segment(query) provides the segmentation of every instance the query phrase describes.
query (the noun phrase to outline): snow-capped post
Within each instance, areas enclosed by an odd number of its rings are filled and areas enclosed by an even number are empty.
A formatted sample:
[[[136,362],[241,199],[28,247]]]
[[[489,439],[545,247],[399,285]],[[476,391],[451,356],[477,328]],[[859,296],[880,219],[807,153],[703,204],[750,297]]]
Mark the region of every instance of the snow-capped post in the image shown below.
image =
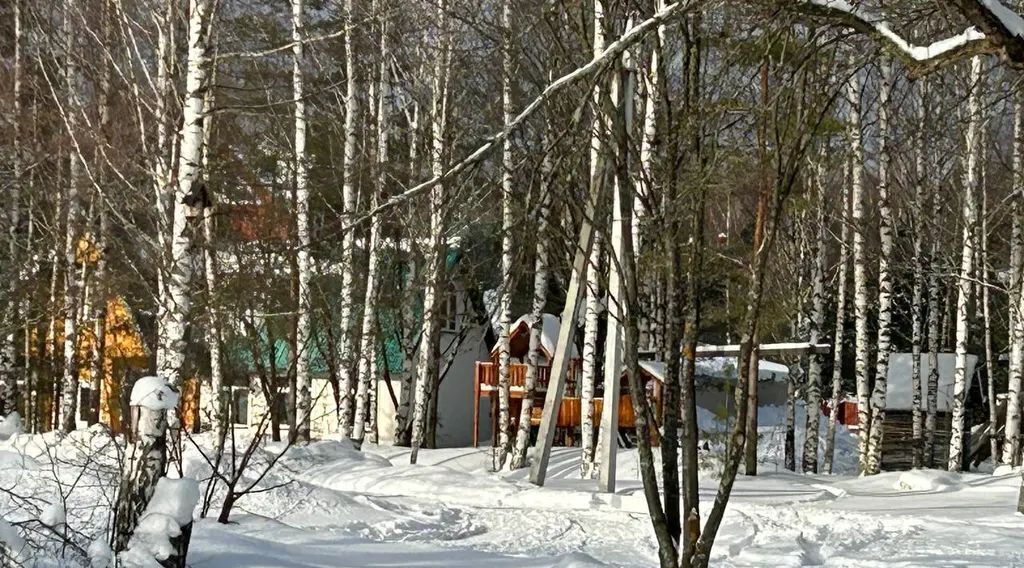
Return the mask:
[[[126,457],[114,513],[112,548],[117,554],[132,548],[132,555],[141,554],[143,546],[136,546],[136,542],[152,540],[148,537],[156,528],[150,523],[142,523],[160,480],[166,469],[168,458],[168,429],[178,427],[177,412],[179,393],[166,377],[150,376],[139,379],[132,388],[130,401],[133,444]],[[189,539],[192,509],[198,499],[198,488],[189,510],[187,523],[178,523],[176,536],[170,528],[163,531],[172,537],[170,549],[161,549],[165,558],[158,558],[162,566],[183,567]],[[137,531],[146,532],[146,537],[134,538]]]
[[[983,119],[981,104],[983,88],[983,58],[977,55],[971,61],[971,88],[968,103],[968,127],[965,139],[966,157],[964,172],[962,210],[962,224],[963,228],[961,264],[958,280],[958,292],[956,306],[956,334],[952,416],[947,469],[951,471],[961,471],[963,466],[963,451],[965,432],[966,399],[968,382],[967,369],[967,354],[969,337],[968,310],[974,273],[975,241],[974,237],[977,221],[976,200],[979,176],[980,139]]]

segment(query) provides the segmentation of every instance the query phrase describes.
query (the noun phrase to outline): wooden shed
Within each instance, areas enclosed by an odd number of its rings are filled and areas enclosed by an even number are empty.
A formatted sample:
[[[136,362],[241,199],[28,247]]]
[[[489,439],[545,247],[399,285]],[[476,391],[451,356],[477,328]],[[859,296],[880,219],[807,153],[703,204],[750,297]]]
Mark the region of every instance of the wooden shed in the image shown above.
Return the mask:
[[[924,441],[915,440],[913,433],[913,418],[912,355],[908,353],[892,353],[889,364],[886,415],[883,423],[882,470],[907,470],[912,468],[915,445]],[[925,465],[930,463],[943,469],[948,461],[950,436],[952,428],[953,387],[955,364],[955,353],[939,353],[937,358],[939,377],[937,396],[936,428],[933,447],[924,449]],[[966,371],[970,381],[968,400],[982,396],[981,385],[975,372],[978,356],[968,355]],[[922,405],[926,404],[927,380],[930,370],[927,353],[922,353],[921,358],[922,391],[921,396]],[[965,465],[969,458],[968,445],[965,439],[964,451]],[[964,432],[969,434],[971,424],[969,418]]]

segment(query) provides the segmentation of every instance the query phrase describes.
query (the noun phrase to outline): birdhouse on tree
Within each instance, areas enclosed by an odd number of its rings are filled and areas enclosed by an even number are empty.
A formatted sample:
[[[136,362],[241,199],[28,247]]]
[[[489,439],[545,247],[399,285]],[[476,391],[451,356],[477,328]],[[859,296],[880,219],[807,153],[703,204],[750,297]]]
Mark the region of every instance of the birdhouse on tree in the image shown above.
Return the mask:
[[[182,199],[182,204],[186,206],[186,217],[191,220],[202,217],[204,209],[212,205],[208,189],[202,178],[196,178],[193,181],[189,191]]]

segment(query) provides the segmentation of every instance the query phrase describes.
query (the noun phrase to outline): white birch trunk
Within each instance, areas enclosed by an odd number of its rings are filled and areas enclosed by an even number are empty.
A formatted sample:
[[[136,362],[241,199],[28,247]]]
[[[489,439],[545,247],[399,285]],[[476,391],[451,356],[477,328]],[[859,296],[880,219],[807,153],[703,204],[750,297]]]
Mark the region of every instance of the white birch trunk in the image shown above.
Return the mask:
[[[643,129],[639,152],[639,174],[632,206],[633,214],[632,234],[634,249],[633,253],[635,258],[639,257],[642,245],[641,238],[641,227],[646,216],[645,199],[651,199],[653,184],[653,170],[655,147],[657,132],[657,107],[659,98],[660,48],[664,41],[664,26],[658,26],[646,74],[646,97],[644,110]],[[664,0],[654,0],[655,13],[664,8]]]
[[[954,382],[954,394],[952,404],[952,421],[947,470],[952,471],[961,471],[963,462],[963,443],[965,424],[966,398],[969,377],[967,377],[967,354],[969,335],[968,308],[974,271],[975,250],[974,235],[977,222],[977,215],[975,202],[979,178],[979,144],[983,120],[981,104],[983,74],[983,61],[981,56],[974,56],[971,63],[971,91],[968,102],[969,119],[965,143],[967,153],[963,183],[964,189],[962,209],[963,244],[956,309],[956,332]]]
[[[206,403],[206,413],[213,425],[215,448],[212,459],[217,460],[223,451],[229,420],[229,391],[225,389],[222,350],[222,336],[223,322],[220,309],[216,304],[216,296],[219,290],[219,272],[215,244],[215,221],[217,213],[214,203],[210,203],[203,209],[203,237],[205,246],[203,252],[204,276],[209,304],[208,308],[209,320],[206,332],[206,339],[210,355],[210,384],[211,398]],[[212,132],[212,111],[214,103],[214,88],[206,89],[204,97],[204,112],[207,116],[204,124],[201,168],[204,172],[208,171]],[[210,84],[215,84],[215,68],[211,72]]]
[[[510,335],[513,276],[512,272],[513,254],[513,188],[512,171],[514,166],[512,144],[509,136],[503,140],[501,172],[502,219],[501,276],[499,308],[498,367],[498,425],[497,446],[494,450],[494,470],[501,470],[504,466],[511,446],[510,429]],[[512,96],[513,67],[511,39],[512,35],[511,20],[512,0],[504,0],[502,8],[502,109],[503,123],[506,129],[513,119]]]
[[[170,243],[172,239],[172,219],[174,204],[174,190],[172,183],[173,144],[171,111],[173,55],[176,51],[174,43],[177,13],[177,3],[168,1],[166,5],[166,10],[157,22],[156,81],[154,88],[154,110],[156,126],[156,146],[153,151],[152,172],[157,213],[156,217],[160,264],[157,274],[157,322],[167,320],[169,311],[174,309],[166,287],[172,265],[170,254]],[[166,365],[164,358],[168,352],[157,344],[156,367],[162,370]]]
[[[844,183],[842,191],[842,213],[840,217],[841,230],[840,243],[840,256],[837,267],[838,288],[836,294],[836,316],[835,334],[833,345],[833,365],[829,420],[824,455],[823,471],[829,475],[833,472],[835,440],[840,401],[842,394],[842,375],[843,349],[845,334],[845,326],[847,315],[847,285],[848,277],[850,224],[848,220],[849,200],[850,192],[848,184]]]
[[[866,245],[866,234],[867,226],[865,206],[864,169],[864,149],[861,137],[862,124],[860,107],[861,101],[861,77],[858,71],[852,75],[848,83],[848,102],[850,106],[849,133],[852,155],[851,175],[852,192],[853,253],[855,326],[856,332],[856,382],[857,386],[859,457],[861,471],[868,471],[868,451],[870,427],[870,388],[868,370],[869,359],[868,300]]]
[[[430,189],[429,197],[430,213],[430,231],[423,310],[423,329],[419,351],[414,395],[410,463],[415,464],[426,434],[430,396],[437,396],[433,391],[437,381],[438,363],[438,345],[440,328],[439,311],[443,309],[441,298],[441,282],[445,249],[445,235],[444,204],[445,184],[439,183]],[[447,26],[447,0],[439,0],[436,11],[436,21],[439,38],[439,47],[434,64],[431,107],[431,168],[433,176],[440,176],[444,171],[444,159],[448,93],[447,89],[451,47]]]
[[[375,409],[371,405],[371,392],[376,381],[377,337],[376,329],[377,307],[379,295],[381,266],[384,249],[381,243],[384,216],[376,215],[371,219],[370,242],[370,255],[366,278],[366,289],[360,340],[356,409],[352,437],[360,446],[367,434],[368,421],[375,416]],[[387,37],[387,6],[381,12],[383,20],[380,25],[380,57],[376,135],[377,144],[376,155],[376,189],[372,201],[372,207],[386,199],[387,181],[389,118],[389,87],[388,74],[389,56]]]
[[[1024,231],[1024,101],[1018,93],[1013,100],[1013,126],[1014,132],[1012,166],[1012,192],[1010,197],[1012,211],[1011,260],[1010,258],[1011,277],[1009,285],[1009,329],[1010,352],[1008,382],[1008,395],[1005,426],[1005,440],[1000,462],[1004,464],[1019,465],[1021,444],[1022,404],[1022,378],[1024,378],[1024,315],[1020,305],[1022,276],[1021,268],[1024,257],[1024,243],[1022,243],[1022,231]]]
[[[875,474],[880,471],[882,456],[882,443],[887,393],[887,380],[891,347],[892,295],[893,282],[890,267],[893,245],[893,215],[889,197],[889,158],[888,151],[889,123],[889,108],[893,77],[892,62],[887,59],[880,64],[881,80],[878,115],[879,120],[878,173],[879,240],[880,246],[878,269],[879,278],[877,355],[875,381],[871,402],[871,414],[867,466],[866,473]]]
[[[809,334],[808,341],[813,344],[820,342],[825,316],[825,266],[827,253],[826,246],[826,227],[824,175],[823,165],[819,163],[816,169],[818,196],[816,221],[817,231],[815,249],[815,258],[811,276],[812,284],[811,313],[809,321]],[[806,426],[802,462],[802,472],[818,473],[819,426],[820,422],[822,359],[822,355],[813,353],[809,355],[807,383],[805,393]]]
[[[548,229],[553,188],[553,166],[550,153],[544,155],[542,163],[542,183],[536,233],[536,253],[532,300],[530,318],[530,340],[526,374],[524,382],[524,396],[519,418],[511,464],[512,470],[527,466],[527,447],[530,441],[531,423],[537,384],[538,371],[542,358],[543,311],[547,300],[547,294],[549,263],[549,252]],[[543,148],[548,148],[551,140],[550,119],[546,126]]]
[[[168,307],[158,322],[158,350],[164,354],[158,373],[176,388],[183,382],[182,370],[185,358],[185,334],[191,306],[192,248],[191,232],[187,229],[189,211],[182,204],[201,174],[199,170],[204,139],[204,94],[207,88],[207,75],[209,70],[210,0],[190,0],[188,33],[189,37],[186,71],[186,88],[183,107],[177,175],[178,182],[175,189],[171,249],[171,266],[166,287]]]
[[[306,142],[307,127],[303,69],[304,47],[303,0],[292,0],[293,76],[294,120],[295,205],[297,244],[298,300],[297,304],[296,345],[295,419],[296,429],[294,440],[300,442],[310,440],[310,416],[312,403],[311,392],[310,359],[313,351],[311,326],[312,308],[310,284],[311,276],[310,250],[311,242],[309,216],[310,203],[308,183],[309,169]]]
[[[21,114],[22,110],[21,51],[22,37],[21,10],[21,0],[14,0],[13,5],[14,30],[13,79],[13,106],[12,149],[11,162],[13,181],[10,185],[10,193],[7,197],[8,201],[7,237],[8,255],[6,261],[10,266],[4,322],[11,330],[16,330],[19,317],[16,296],[22,275],[15,276],[18,265],[18,233],[20,221],[20,208],[22,179],[21,152]],[[3,344],[0,348],[0,373],[2,373],[2,383],[0,393],[0,415],[5,416],[17,407],[16,396],[17,385],[14,366],[18,345],[15,331],[2,335]],[[25,369],[26,380],[28,366],[26,362]]]
[[[925,208],[925,180],[927,176],[925,162],[925,126],[927,122],[927,116],[925,83],[921,82],[919,87],[918,100],[918,125],[913,148],[915,163],[914,198],[912,204],[912,215],[914,232],[913,249],[913,282],[911,306],[912,332],[911,344],[912,364],[911,377],[912,399],[912,440],[913,446],[912,465],[916,468],[923,467],[924,412],[922,406],[922,388],[921,357],[924,327],[924,298],[925,276],[924,270]]]
[[[413,398],[412,394],[415,374],[414,363],[417,339],[420,335],[416,328],[414,309],[415,297],[413,293],[416,276],[416,268],[414,258],[409,258],[406,265],[404,288],[405,296],[402,303],[403,343],[403,363],[400,401],[396,412],[395,429],[396,445],[409,445],[409,427],[411,416],[410,406]],[[409,146],[409,158],[410,184],[418,179],[419,169],[418,131],[419,127],[419,104],[414,101],[408,116]]]
[[[993,461],[997,460],[999,456],[999,441],[997,435],[999,425],[998,406],[996,398],[995,371],[997,364],[993,349],[992,324],[990,301],[991,269],[989,264],[988,204],[985,168],[983,162],[981,178],[981,218],[979,230],[979,237],[980,255],[978,268],[980,272],[981,296],[986,376],[990,434],[989,438],[990,446],[990,451]]]
[[[929,370],[924,397],[926,402],[924,453],[924,462],[927,467],[934,467],[935,449],[935,438],[937,422],[938,384],[939,377],[938,364],[938,353],[941,347],[940,305],[941,297],[941,290],[939,280],[939,274],[935,267],[938,256],[939,241],[933,237],[929,258],[930,268],[928,280],[928,360]],[[932,218],[937,220],[939,212],[939,196],[932,194]]]
[[[81,218],[81,208],[78,184],[81,171],[80,155],[72,148],[69,153],[69,170],[67,182],[64,254],[65,266],[63,320],[63,371],[59,429],[66,433],[75,430],[79,390],[76,357],[80,292],[82,284],[76,264],[76,254]],[[64,29],[66,50],[65,75],[67,93],[67,124],[70,136],[76,136],[79,79],[76,61],[77,56],[72,21],[74,12],[78,9],[76,0],[69,0],[64,7]]]
[[[601,232],[595,232],[587,274],[583,342],[583,350],[581,363],[581,442],[582,450],[581,473],[585,479],[593,475],[595,459],[594,395],[596,375],[598,321],[601,309],[600,292],[600,263],[602,247]],[[596,175],[602,175],[597,170],[603,150],[603,139],[606,125],[601,108],[602,82],[598,81],[593,88],[592,97],[593,117],[591,127],[590,179],[594,180]],[[595,56],[604,50],[606,42],[604,30],[604,11],[603,0],[595,0],[593,10],[593,52]]]
[[[342,247],[339,329],[340,343],[338,350],[339,397],[338,430],[342,437],[349,437],[351,433],[353,413],[353,346],[354,340],[352,336],[353,320],[352,300],[355,288],[354,277],[355,235],[351,228],[344,233]],[[357,119],[358,107],[357,93],[358,89],[354,39],[355,17],[353,0],[345,0],[346,23],[348,27],[345,34],[345,59],[346,75],[344,160],[343,171],[343,216],[346,226],[350,226],[355,214],[356,203],[355,168],[358,127]]]

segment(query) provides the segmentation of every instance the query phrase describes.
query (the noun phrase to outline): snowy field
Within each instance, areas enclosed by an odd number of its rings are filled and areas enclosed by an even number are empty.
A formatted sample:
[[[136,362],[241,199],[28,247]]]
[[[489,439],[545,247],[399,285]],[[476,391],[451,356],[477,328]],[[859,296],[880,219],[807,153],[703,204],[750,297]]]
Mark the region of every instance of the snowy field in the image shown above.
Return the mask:
[[[408,449],[369,446],[361,453],[340,441],[322,441],[290,449],[259,486],[267,490],[244,497],[237,505],[228,526],[209,519],[196,522],[188,563],[197,568],[274,567],[279,568],[417,566],[467,567],[494,566],[525,567],[656,566],[656,548],[638,479],[636,451],[623,451],[618,458],[620,481],[614,495],[594,493],[594,482],[579,479],[578,448],[557,448],[552,458],[548,484],[541,489],[526,482],[526,471],[489,473],[489,449],[423,450],[418,466],[408,466]],[[762,476],[739,479],[713,557],[714,566],[1024,566],[1024,518],[1013,513],[1020,481],[1019,474],[949,474],[942,472],[885,473],[872,478],[792,474],[774,464],[778,431],[764,427]],[[0,498],[4,518],[13,523],[35,514],[61,518],[64,512],[37,505],[68,494],[67,528],[85,540],[97,534],[113,491],[103,481],[114,449],[109,437],[98,431],[80,431],[58,442],[54,435],[16,436],[0,444],[0,483],[5,491]],[[184,475],[203,478],[210,470],[193,446],[184,459]],[[711,470],[702,477],[702,500],[711,503],[718,483]],[[848,461],[854,437],[842,430],[839,457]],[[13,495],[29,496],[38,508],[31,513]],[[44,562],[38,565],[78,566],[70,552],[63,563]],[[268,444],[262,457],[266,459],[284,446]]]

